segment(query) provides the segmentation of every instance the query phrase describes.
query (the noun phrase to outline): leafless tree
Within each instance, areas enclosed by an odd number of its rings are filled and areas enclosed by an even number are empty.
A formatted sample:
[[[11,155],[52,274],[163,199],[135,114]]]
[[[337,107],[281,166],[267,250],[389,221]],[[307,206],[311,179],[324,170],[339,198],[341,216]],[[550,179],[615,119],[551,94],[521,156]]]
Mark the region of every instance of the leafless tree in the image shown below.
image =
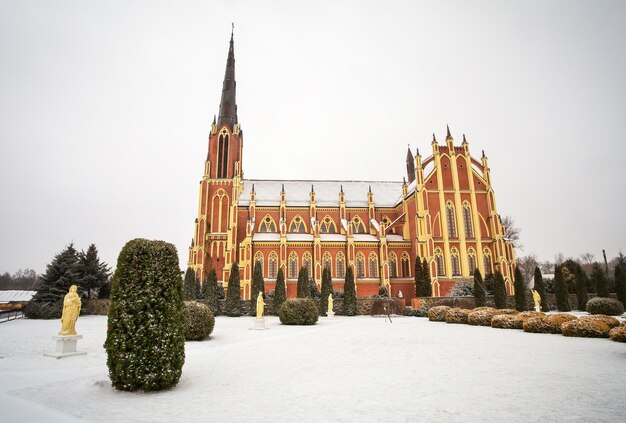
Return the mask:
[[[539,265],[537,258],[535,254],[532,253],[517,259],[517,264],[524,277],[525,280],[528,284],[534,275],[534,271],[535,267]]]
[[[515,226],[515,223],[512,217],[508,216],[503,217],[505,218],[501,218],[501,223],[503,227],[504,237],[511,241],[514,247],[519,249],[523,249],[523,246],[520,241],[520,235],[521,229]]]
[[[593,264],[595,256],[594,255],[594,254],[587,252],[585,252],[579,256],[579,260],[580,264],[584,264],[589,265]]]

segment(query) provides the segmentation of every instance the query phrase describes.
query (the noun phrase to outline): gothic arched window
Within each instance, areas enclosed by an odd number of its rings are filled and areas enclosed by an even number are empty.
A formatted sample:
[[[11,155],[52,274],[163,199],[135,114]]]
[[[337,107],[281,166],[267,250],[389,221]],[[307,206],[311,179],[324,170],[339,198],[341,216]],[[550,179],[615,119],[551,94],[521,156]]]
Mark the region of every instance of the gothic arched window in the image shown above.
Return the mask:
[[[491,256],[490,252],[486,247],[483,251],[484,259],[485,275],[490,274],[488,273],[493,273]]]
[[[298,258],[296,253],[295,252],[291,252],[289,256],[288,277],[288,278],[292,279],[296,279],[298,276]]]
[[[378,259],[375,253],[372,251],[369,255],[368,259],[369,271],[369,277],[372,278],[377,278],[379,277],[378,273]]]
[[[331,276],[332,274],[332,257],[330,253],[329,252],[325,252],[323,256],[322,262],[323,264],[323,268],[328,268],[331,272]]]
[[[312,260],[311,255],[308,251],[304,253],[302,260],[302,266],[306,268],[308,273],[309,278],[312,278],[312,266],[311,264]]]
[[[365,258],[362,252],[359,252],[356,257],[356,276],[359,280],[365,278]]]
[[[274,252],[272,252],[269,257],[268,260],[268,278],[271,279],[276,279],[277,275],[278,263],[277,254]]]
[[[389,255],[389,268],[390,278],[397,278],[397,257],[395,253],[391,252]]]
[[[277,232],[276,229],[276,225],[272,217],[268,215],[266,215],[259,225],[259,232]]]
[[[436,266],[437,276],[444,276],[445,274],[444,264],[442,251],[438,248],[435,251],[435,258]]]
[[[450,238],[457,238],[457,230],[456,232],[455,214],[454,207],[451,201],[446,204],[446,214],[448,226],[448,234]]]
[[[471,215],[471,208],[468,202],[463,203],[463,213],[465,232],[466,238],[474,238]]]
[[[327,215],[322,221],[320,225],[320,233],[336,233],[336,226],[333,220],[330,216]]]
[[[410,277],[410,261],[409,256],[407,252],[403,252],[401,258],[402,277],[405,278]]]
[[[339,278],[345,278],[345,257],[343,253],[339,252],[336,257],[336,277]]]
[[[474,274],[476,267],[476,257],[473,248],[468,249],[468,266],[470,274],[470,276]]]
[[[255,266],[259,266],[261,270],[261,274],[263,274],[263,255],[260,251],[255,254],[254,263]]]
[[[366,234],[365,227],[363,223],[363,222],[359,216],[356,216],[352,221],[355,235],[356,234]]]
[[[459,276],[460,274],[459,258],[459,254],[455,247],[451,251],[451,255],[452,275],[455,276]]]
[[[224,128],[219,136],[218,141],[218,153],[217,174],[217,178],[227,178],[228,157],[229,134]]]
[[[306,233],[306,227],[304,222],[300,215],[297,215],[297,216],[293,218],[289,227],[289,232],[294,233]]]

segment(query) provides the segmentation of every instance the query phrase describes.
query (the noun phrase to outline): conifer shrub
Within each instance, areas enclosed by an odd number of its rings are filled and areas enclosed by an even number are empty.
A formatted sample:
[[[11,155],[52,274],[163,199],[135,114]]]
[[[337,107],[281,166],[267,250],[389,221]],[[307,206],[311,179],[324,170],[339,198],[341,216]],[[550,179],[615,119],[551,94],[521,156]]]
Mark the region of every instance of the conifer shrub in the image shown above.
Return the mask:
[[[223,296],[223,289],[218,285],[217,281],[217,277],[215,269],[211,269],[208,274],[207,279],[203,282],[201,290],[202,290],[202,295],[204,302],[211,310],[214,316],[218,314],[219,310],[219,306],[220,290]]]
[[[183,305],[183,315],[185,323],[185,339],[188,341],[202,340],[209,336],[212,332],[215,324],[215,319],[213,314],[208,306],[202,303],[194,301],[185,301]]]
[[[62,309],[63,307],[62,302],[57,301],[53,302],[46,302],[30,301],[23,307],[23,311],[26,318],[33,319],[60,319],[62,314]]]
[[[493,282],[493,286],[494,300],[496,308],[501,309],[505,309],[507,306],[507,296],[505,284],[504,279],[501,272],[497,271],[494,276]]]
[[[459,308],[454,307],[448,310],[445,316],[445,322],[455,324],[468,324],[468,316],[472,310]]]
[[[474,274],[474,284],[473,291],[475,302],[475,307],[484,307],[485,305],[486,291],[482,277],[481,272],[477,269],[475,269]]]
[[[609,298],[609,293],[608,280],[604,272],[598,263],[594,263],[592,268],[591,279],[592,280],[591,284],[597,288],[597,296],[602,297]]]
[[[576,320],[576,317],[570,314],[564,313],[558,313],[560,314],[547,315],[545,316],[531,317],[525,320],[523,324],[523,329],[525,332],[536,333],[561,334],[561,325],[565,322],[573,320]]]
[[[357,314],[356,295],[356,291],[353,273],[352,267],[348,266],[345,277],[344,288],[343,307],[344,311],[344,315],[353,316]]]
[[[522,312],[527,310],[526,288],[526,283],[524,279],[521,271],[519,267],[516,267],[514,274],[515,306],[516,310]]]
[[[416,257],[415,266],[414,265],[415,275],[415,287],[416,297],[430,297],[432,294],[432,289],[430,281],[430,277],[428,273],[428,266],[425,258],[421,262],[419,257]]]
[[[251,312],[251,314],[255,314],[256,306],[257,298],[260,291],[265,299],[264,281],[263,276],[262,266],[262,262],[255,260],[251,284],[251,294],[249,307]]]
[[[329,295],[332,295],[332,277],[330,269],[327,267],[325,267],[322,273],[322,279],[320,299],[320,314],[325,316],[328,310],[328,299]]]
[[[282,324],[289,325],[313,325],[317,322],[319,315],[319,311],[315,302],[309,298],[294,298],[292,299],[288,299],[280,306],[279,313],[279,318]]]
[[[177,384],[182,372],[185,356],[184,348],[185,332],[183,315],[182,288],[183,282],[180,274],[177,251],[173,245],[162,241],[151,241],[143,239],[135,239],[128,242],[122,249],[119,255],[111,291],[107,336],[104,346],[107,353],[107,363],[112,384],[116,389],[128,391],[153,391],[167,389]]]
[[[616,315],[620,315],[624,313],[624,307],[621,302],[610,298],[596,297],[589,300],[586,305],[586,311],[591,314],[602,314],[612,316]]]
[[[302,266],[299,271],[297,283],[297,298],[310,298],[310,291],[308,273],[307,267]]]
[[[492,317],[491,323],[491,327],[495,328],[510,329],[523,329],[523,320],[518,318],[516,314],[500,314]]]
[[[626,343],[626,324],[621,324],[620,326],[610,329],[609,334],[610,339],[616,342],[619,342]]]
[[[580,319],[587,320],[596,320],[601,321],[605,323],[610,327],[608,328],[613,328],[618,326],[620,325],[620,321],[616,318],[601,314],[593,314],[595,315],[584,316],[580,317]]]
[[[536,265],[534,272],[534,289],[538,292],[540,296],[540,300],[541,310],[545,312],[549,312],[550,308],[547,299],[547,293],[540,268]]]
[[[555,268],[555,276],[554,280],[555,288],[555,292],[557,304],[557,309],[564,312],[571,311],[571,308],[569,302],[569,293],[563,273],[563,269],[562,266],[556,265]]]
[[[428,315],[429,321],[432,321],[441,322],[445,321],[446,315],[448,311],[451,307],[443,305],[444,306],[437,306],[433,307],[428,310]]]
[[[624,307],[626,307],[626,273],[619,264],[615,267],[614,274],[615,284],[617,299],[621,302]]]
[[[570,337],[580,337],[603,338],[608,338],[610,329],[608,324],[600,320],[594,319],[582,319],[578,319],[569,321],[562,324],[561,327],[562,335]]]
[[[426,258],[422,258],[422,271],[421,275],[423,282],[424,290],[423,294],[426,294],[423,296],[427,297],[432,296],[432,287],[430,273],[430,267]],[[428,290],[425,290],[427,286]]]
[[[276,284],[274,292],[273,305],[274,314],[278,316],[281,305],[285,302],[286,298],[286,290],[283,270],[280,268],[277,274]]]
[[[198,286],[196,275],[194,271],[190,268],[187,268],[184,279],[183,288],[183,299],[187,301],[197,299],[199,293],[197,290],[197,284]]]
[[[224,315],[232,317],[240,317],[243,313],[241,301],[241,296],[240,279],[238,265],[237,263],[233,263],[231,267],[226,299],[224,305]]]

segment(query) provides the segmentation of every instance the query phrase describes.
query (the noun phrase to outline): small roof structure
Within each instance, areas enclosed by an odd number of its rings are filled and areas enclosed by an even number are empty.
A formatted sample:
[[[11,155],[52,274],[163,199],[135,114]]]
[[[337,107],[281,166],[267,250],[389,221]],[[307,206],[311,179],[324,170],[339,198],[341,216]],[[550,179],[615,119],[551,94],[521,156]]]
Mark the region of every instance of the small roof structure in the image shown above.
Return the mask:
[[[4,304],[12,302],[26,302],[30,301],[37,291],[23,290],[8,290],[4,291],[0,291],[0,303],[4,303]]]

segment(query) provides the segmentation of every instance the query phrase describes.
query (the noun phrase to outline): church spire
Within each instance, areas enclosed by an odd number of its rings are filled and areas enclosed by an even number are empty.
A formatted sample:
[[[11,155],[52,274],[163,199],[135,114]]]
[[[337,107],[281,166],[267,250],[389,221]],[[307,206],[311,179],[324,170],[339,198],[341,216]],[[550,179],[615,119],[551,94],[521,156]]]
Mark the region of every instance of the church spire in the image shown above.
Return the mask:
[[[408,176],[409,183],[413,182],[415,179],[415,161],[411,151],[410,147],[409,145],[406,158],[407,178]]]
[[[218,127],[226,123],[231,129],[238,123],[237,115],[236,94],[235,68],[234,47],[234,42],[233,38],[234,32],[234,23],[231,35],[230,44],[226,67],[220,106],[219,110]]]

